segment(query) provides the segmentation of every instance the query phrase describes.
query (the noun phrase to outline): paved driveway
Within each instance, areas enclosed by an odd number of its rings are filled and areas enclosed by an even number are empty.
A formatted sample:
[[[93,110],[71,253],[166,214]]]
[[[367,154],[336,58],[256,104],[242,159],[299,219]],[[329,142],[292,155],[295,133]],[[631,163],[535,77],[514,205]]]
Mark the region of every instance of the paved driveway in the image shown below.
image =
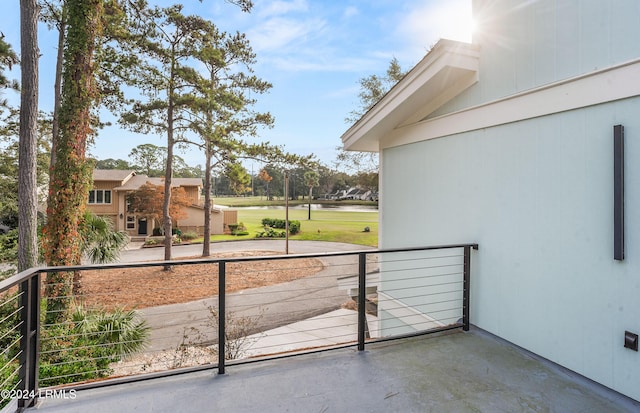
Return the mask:
[[[259,319],[260,331],[268,330],[326,313],[337,309],[349,299],[345,291],[338,289],[337,282],[338,277],[357,272],[357,256],[319,258],[325,265],[324,269],[316,274],[289,282],[228,294],[226,300],[228,310],[237,319]],[[149,351],[174,349],[182,342],[184,334],[194,328],[202,334],[201,340],[205,342],[213,342],[217,340],[217,329],[208,322],[209,307],[218,309],[218,296],[180,304],[174,304],[148,308],[140,311],[152,328]],[[285,240],[254,240],[213,243],[211,252],[252,251],[267,250],[284,252]],[[289,254],[308,253],[317,253],[364,250],[371,248],[358,245],[330,242],[302,241],[289,241]],[[133,262],[163,260],[164,248],[145,248],[134,250],[123,251],[121,262]],[[201,254],[202,245],[185,245],[173,247],[173,257],[187,257]]]

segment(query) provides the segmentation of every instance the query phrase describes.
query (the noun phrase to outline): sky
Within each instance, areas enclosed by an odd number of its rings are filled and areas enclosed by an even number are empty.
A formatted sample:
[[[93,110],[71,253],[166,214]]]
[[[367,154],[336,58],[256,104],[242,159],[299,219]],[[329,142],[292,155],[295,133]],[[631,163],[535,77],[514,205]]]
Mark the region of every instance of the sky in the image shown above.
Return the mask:
[[[245,32],[256,55],[255,74],[274,85],[268,93],[259,96],[255,110],[271,112],[275,119],[274,128],[259,130],[259,137],[246,139],[251,142],[266,142],[283,146],[286,151],[302,155],[313,154],[327,166],[333,167],[337,147],[341,146],[340,136],[351,126],[344,120],[358,105],[359,79],[375,74],[383,75],[391,59],[396,57],[404,71],[412,68],[440,38],[471,42],[471,0],[254,0],[252,13],[244,13],[237,7],[223,0],[182,0],[184,14],[196,14],[209,19],[225,32]],[[113,126],[100,130],[94,144],[88,151],[97,159],[127,159],[131,149],[145,142],[166,147],[166,138],[159,135],[139,135],[122,128],[114,122]],[[39,105],[42,110],[51,111],[53,106],[53,86],[57,35],[42,24],[39,31],[40,53],[40,90]],[[2,0],[4,12],[0,14],[0,31],[15,50],[19,53],[19,0]],[[191,166],[202,165],[204,156],[195,149],[177,153]],[[153,4],[167,6],[179,2],[175,0],[149,0]],[[9,91],[2,96],[17,105],[20,97]],[[8,74],[13,78],[20,79],[18,67]],[[104,119],[114,119],[105,113]]]

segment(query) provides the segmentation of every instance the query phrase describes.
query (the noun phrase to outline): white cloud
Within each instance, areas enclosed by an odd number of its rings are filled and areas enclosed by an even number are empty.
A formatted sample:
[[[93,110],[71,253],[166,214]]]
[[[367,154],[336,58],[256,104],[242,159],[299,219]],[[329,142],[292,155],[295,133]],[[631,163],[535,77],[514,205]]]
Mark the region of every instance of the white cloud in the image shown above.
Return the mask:
[[[350,6],[346,8],[343,13],[343,18],[349,18],[353,16],[355,16],[359,14],[359,9],[354,6]]]
[[[294,56],[286,56],[279,55],[268,60],[270,64],[279,69],[285,71],[303,71],[326,72],[351,72],[356,73],[361,71],[363,67],[374,67],[378,66],[380,62],[378,59],[366,58],[338,57],[329,50],[324,51],[318,50],[312,53],[301,54]]]
[[[299,0],[287,1],[277,0],[267,4],[265,3],[258,3],[258,8],[257,12],[258,16],[263,17],[278,16],[293,12],[304,12],[308,11],[309,6],[306,0]],[[266,4],[263,7],[262,4]]]
[[[324,21],[317,19],[297,20],[281,17],[277,17],[268,20],[261,24],[249,30],[248,35],[255,50],[260,51],[281,51],[283,49],[302,42],[310,36],[315,36],[322,31],[325,25]]]

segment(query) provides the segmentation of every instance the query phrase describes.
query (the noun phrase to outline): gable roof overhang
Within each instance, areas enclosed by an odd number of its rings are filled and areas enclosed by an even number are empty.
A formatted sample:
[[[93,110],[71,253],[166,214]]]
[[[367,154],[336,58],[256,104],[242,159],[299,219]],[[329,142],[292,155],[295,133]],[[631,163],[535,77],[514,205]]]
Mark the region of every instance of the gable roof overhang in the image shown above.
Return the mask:
[[[377,103],[371,108],[353,125],[341,137],[345,150],[377,152],[379,149],[379,143],[387,134],[396,128],[419,122],[478,81],[479,59],[479,46],[445,39],[439,41],[421,61]]]
[[[154,185],[164,185],[164,179],[157,177],[149,177],[145,175],[136,175],[124,184],[115,188],[116,191],[129,191],[136,190],[148,182]],[[201,178],[173,178],[171,184],[172,187],[197,187],[199,190],[203,186]]]
[[[132,177],[136,175],[135,170],[117,170],[93,169],[93,181],[116,181],[122,183],[126,181]]]

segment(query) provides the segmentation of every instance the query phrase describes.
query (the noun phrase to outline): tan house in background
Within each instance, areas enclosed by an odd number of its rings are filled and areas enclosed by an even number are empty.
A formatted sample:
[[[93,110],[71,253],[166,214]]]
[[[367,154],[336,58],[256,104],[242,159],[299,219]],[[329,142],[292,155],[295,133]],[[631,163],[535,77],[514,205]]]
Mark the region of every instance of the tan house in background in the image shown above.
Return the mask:
[[[93,186],[89,193],[88,202],[88,209],[97,215],[108,217],[113,221],[116,230],[124,231],[130,236],[136,238],[152,235],[153,228],[160,227],[163,223],[129,212],[126,196],[148,182],[155,185],[164,185],[164,179],[151,177],[142,174],[138,174],[132,170],[104,170],[96,169],[93,173]],[[202,186],[202,178],[173,178],[171,186],[184,188],[185,192],[192,203],[187,209],[187,217],[173,224],[183,232],[194,232],[200,235],[204,235],[204,200],[201,196]],[[237,211],[233,211],[216,208],[211,209],[211,234],[222,234],[228,230],[228,224],[237,223]]]

